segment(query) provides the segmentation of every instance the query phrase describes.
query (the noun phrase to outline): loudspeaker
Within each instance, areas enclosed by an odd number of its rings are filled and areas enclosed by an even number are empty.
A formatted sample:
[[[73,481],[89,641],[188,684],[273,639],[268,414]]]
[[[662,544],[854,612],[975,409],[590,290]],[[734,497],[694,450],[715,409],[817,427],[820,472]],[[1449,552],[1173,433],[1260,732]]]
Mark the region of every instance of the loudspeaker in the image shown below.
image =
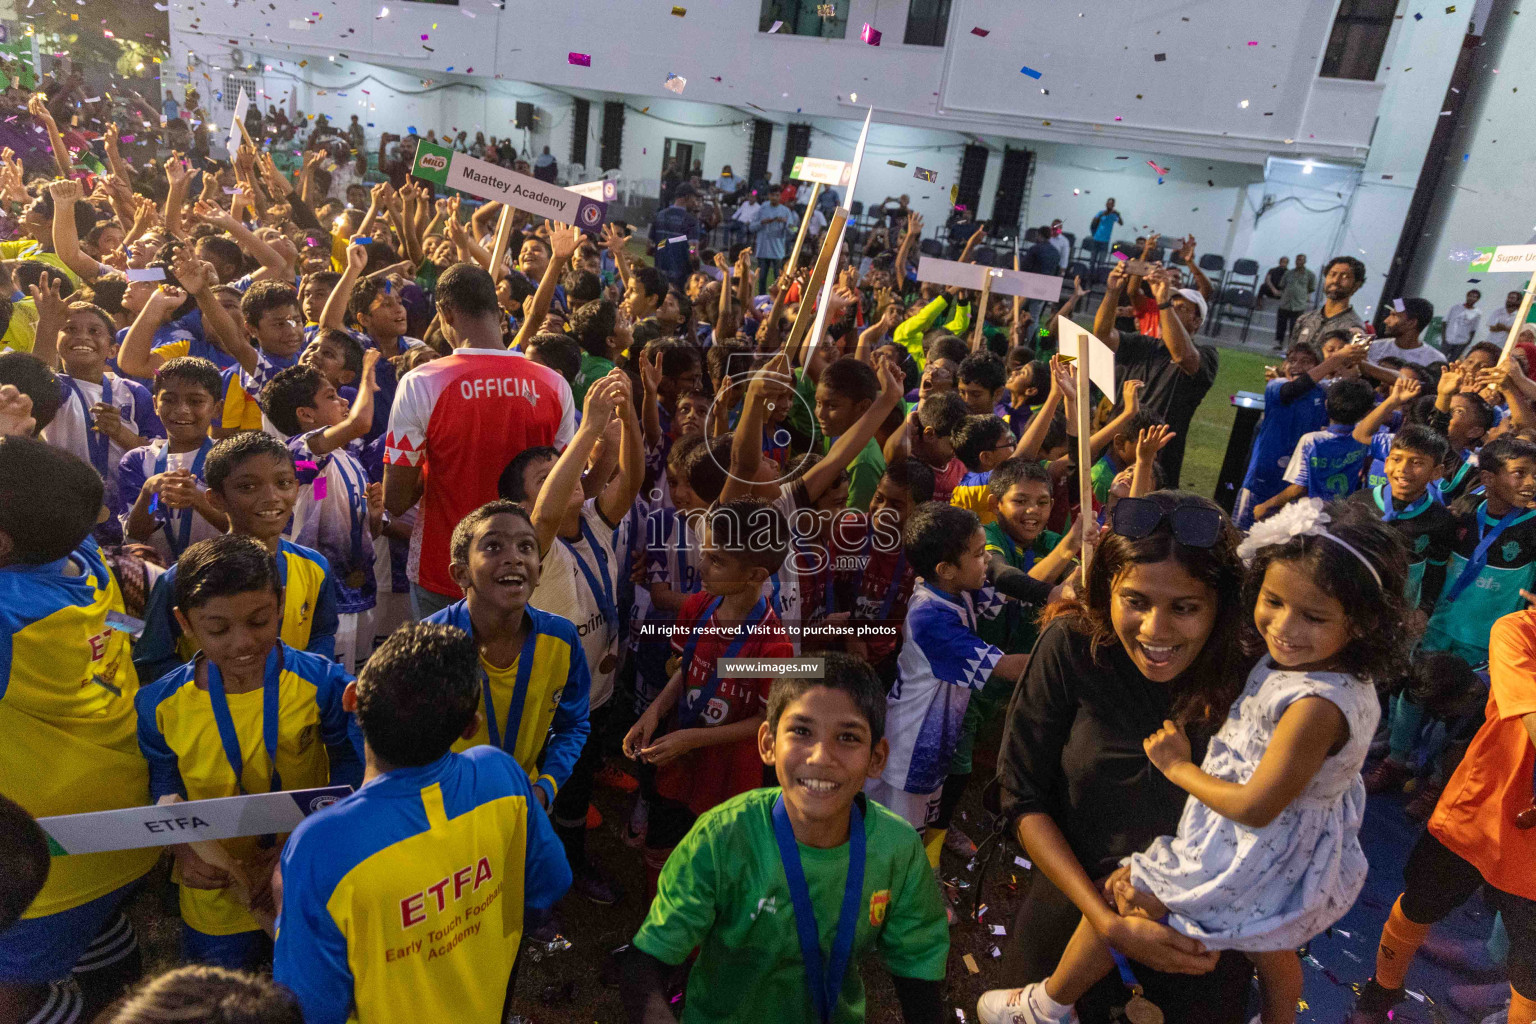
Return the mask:
[[[605,101],[604,106],[604,119],[601,138],[600,157],[601,170],[617,169],[621,166],[625,107],[624,101]]]
[[[1006,147],[991,219],[993,233],[1006,236],[1018,230],[1023,197],[1033,156],[1029,150]]]
[[[978,210],[980,193],[985,174],[987,162],[990,154],[986,146],[973,144],[965,146],[959,177],[957,203],[965,205],[967,209],[974,213]]]
[[[534,104],[527,102],[517,101],[514,127],[523,130],[528,130],[534,128],[535,112]]]
[[[811,130],[810,124],[788,124],[787,133],[780,179],[788,184],[796,158],[808,155]]]
[[[773,122],[754,118],[752,140],[749,150],[748,180],[753,188],[768,176],[768,160],[774,127]]]

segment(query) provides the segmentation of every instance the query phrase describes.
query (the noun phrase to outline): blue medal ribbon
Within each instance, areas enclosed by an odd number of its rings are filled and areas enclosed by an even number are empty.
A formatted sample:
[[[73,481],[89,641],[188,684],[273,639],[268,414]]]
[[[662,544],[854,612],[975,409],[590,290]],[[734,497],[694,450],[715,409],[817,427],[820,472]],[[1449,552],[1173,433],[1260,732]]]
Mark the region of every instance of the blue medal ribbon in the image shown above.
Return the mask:
[[[718,660],[695,700],[690,703],[686,698],[686,684],[696,647],[703,628],[709,625],[722,600],[717,596],[706,608],[692,631],[684,649],[679,668],[684,674],[684,697],[679,706],[679,725],[685,728],[690,727],[700,716],[718,690],[720,682]],[[720,658],[735,658],[749,638],[753,628],[765,618],[767,613],[767,602],[760,597],[738,629],[732,640]]]
[[[1412,518],[1426,509],[1434,500],[1433,494],[1427,491],[1419,500],[1411,503],[1400,512],[1396,510],[1389,480],[1375,490],[1378,507],[1383,512],[1383,522],[1390,522],[1400,517],[1405,519]]]
[[[263,682],[263,743],[269,762],[270,774],[267,792],[276,792],[284,788],[276,762],[280,716],[279,702],[280,672],[285,660],[285,645],[279,640],[267,657]],[[220,670],[210,661],[205,659],[208,694],[217,729],[226,759],[233,772],[239,795],[248,794],[243,779],[243,754],[239,737],[234,724]],[[270,847],[275,841],[275,836],[267,835],[260,838],[261,846]]]
[[[508,709],[504,729],[499,728],[489,677],[483,666],[479,670],[486,710],[487,729],[491,745],[514,756],[524,710],[539,633],[532,620],[528,618],[529,633],[519,652],[517,673],[511,705]],[[503,746],[504,737],[511,747]]]
[[[190,506],[184,509],[167,511],[168,518],[165,527],[167,539],[171,546],[173,555],[178,558],[189,545],[193,516],[197,514],[195,509]],[[190,472],[196,481],[202,478],[204,464],[208,453],[213,445],[212,440],[205,437],[190,467]],[[169,440],[161,448],[156,458],[154,475],[164,474],[168,469]],[[179,516],[176,533],[172,534],[170,520]],[[160,495],[156,494],[156,505]]]
[[[849,862],[844,891],[830,957],[823,961],[817,922],[792,825],[781,793],[775,802],[772,813],[774,831],[794,909],[795,921],[807,982],[813,1005],[822,1024],[829,1024],[837,1006],[852,954],[863,895],[866,855],[866,839],[862,813],[856,803],[850,809]]]
[[[79,384],[72,376],[61,374],[60,376],[80,404],[85,425],[85,434],[89,457],[92,464],[104,481],[109,480],[108,462],[110,446],[110,439],[100,431],[95,429],[95,421],[91,410],[91,406]],[[112,405],[112,389],[110,377],[104,374],[101,386],[102,390],[101,403]]]
[[[1475,579],[1487,565],[1489,552],[1502,533],[1531,510],[1513,508],[1488,530],[1490,524],[1487,517],[1487,503],[1485,502],[1477,509],[1476,520],[1480,537],[1479,543],[1456,579],[1441,598],[1448,602],[1454,602],[1459,596]]]
[[[608,571],[608,560],[585,517],[583,517],[580,526],[582,534],[592,551],[598,563],[597,571],[590,567],[574,544],[562,538],[562,542],[566,545],[575,559],[604,618],[613,630],[617,630],[619,621],[612,575]]]

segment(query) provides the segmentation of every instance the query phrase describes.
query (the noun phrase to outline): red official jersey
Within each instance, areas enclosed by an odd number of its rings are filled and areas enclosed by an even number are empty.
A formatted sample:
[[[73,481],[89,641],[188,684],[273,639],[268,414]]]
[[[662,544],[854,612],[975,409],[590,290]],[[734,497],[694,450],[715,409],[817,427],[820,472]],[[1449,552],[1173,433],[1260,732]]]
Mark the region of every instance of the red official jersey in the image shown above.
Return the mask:
[[[417,368],[400,381],[390,414],[385,456],[386,464],[421,467],[424,484],[408,558],[409,579],[430,591],[458,598],[462,593],[449,574],[449,542],[453,528],[468,512],[497,497],[497,481],[510,459],[531,446],[565,447],[575,433],[575,417],[571,388],[558,372],[531,362],[521,352],[467,348]]]

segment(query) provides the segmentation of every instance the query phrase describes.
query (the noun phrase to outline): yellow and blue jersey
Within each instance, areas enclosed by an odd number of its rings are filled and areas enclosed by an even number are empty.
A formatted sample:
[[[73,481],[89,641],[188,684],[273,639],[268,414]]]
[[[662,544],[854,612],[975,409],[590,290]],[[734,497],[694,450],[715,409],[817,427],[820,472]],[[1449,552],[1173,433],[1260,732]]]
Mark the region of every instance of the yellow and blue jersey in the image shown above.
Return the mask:
[[[262,430],[262,412],[255,398],[247,392],[242,383],[240,368],[237,364],[223,368],[220,372],[223,389],[211,426],[225,431]]]
[[[590,733],[589,712],[590,672],[576,628],[568,619],[527,606],[525,612],[532,630],[518,659],[503,669],[481,659],[481,718],[476,735],[453,745],[456,752],[487,744],[506,750],[545,792],[551,806],[558,790],[569,778]],[[432,615],[425,621],[454,626],[474,636],[466,598]],[[532,666],[520,702],[517,692],[522,658],[531,650]],[[515,715],[518,723],[515,739],[506,725]],[[542,766],[537,762],[542,749],[545,753]]]
[[[281,539],[277,556],[278,575],[284,590],[283,621],[279,638],[290,647],[333,658],[338,620],[336,584],[326,558],[315,550]],[[183,635],[173,613],[176,566],[172,566],[156,580],[146,605],[144,632],[134,647],[133,660],[141,678],[158,679],[190,660],[198,650],[192,637]]]
[[[395,1020],[407,1006],[415,1019],[466,1024],[500,1024],[508,979],[521,944],[525,907],[544,911],[564,895],[572,878],[564,851],[545,814],[537,808],[525,770],[502,750],[483,745],[461,754],[450,752],[428,765],[397,769],[368,781],[360,791],[304,820],[291,836],[281,858],[284,898],[277,931],[273,976],[297,995],[307,1024]]]
[[[46,564],[0,566],[0,791],[38,818],[140,806],[149,802],[148,770],[137,746],[134,699],[139,677],[129,656],[129,635],[113,625],[122,621],[123,598],[94,541],[87,539],[70,557]],[[41,917],[72,909],[123,886],[143,875],[158,860],[159,850],[146,849],[55,858],[42,891],[23,917]]]
[[[195,682],[196,659],[139,690],[135,699],[138,712],[138,744],[148,764],[152,801],[173,793],[191,801],[271,791],[275,780],[283,790],[309,789],[334,783],[361,784],[361,761],[348,739],[349,716],[342,706],[342,694],[351,677],[335,662],[279,643],[267,654],[265,686],[247,693],[225,693],[230,719],[239,743],[241,778],[237,781],[233,764],[223,745],[209,691]],[[224,891],[181,888],[180,907],[185,924],[208,935],[226,935],[256,930],[260,925]],[[264,738],[264,703],[268,686],[276,691],[275,757],[269,758]],[[223,841],[226,849],[235,860],[245,860],[259,853],[258,836]],[[333,772],[326,747],[340,747]]]

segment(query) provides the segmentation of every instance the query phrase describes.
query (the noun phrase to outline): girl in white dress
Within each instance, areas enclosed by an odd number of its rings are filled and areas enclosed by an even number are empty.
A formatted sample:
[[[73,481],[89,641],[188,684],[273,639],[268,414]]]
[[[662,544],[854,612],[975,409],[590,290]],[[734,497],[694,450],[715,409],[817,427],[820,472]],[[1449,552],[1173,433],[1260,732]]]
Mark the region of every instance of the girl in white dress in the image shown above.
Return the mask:
[[[1263,656],[1197,769],[1181,723],[1170,722],[1143,742],[1149,758],[1168,779],[1191,794],[1174,837],[1160,837],[1143,853],[1134,854],[1105,882],[1105,895],[1121,912],[1158,918],[1212,950],[1243,950],[1254,962],[1261,982],[1262,1024],[1292,1024],[1303,980],[1296,949],[1346,914],[1363,885],[1368,865],[1357,839],[1366,801],[1360,771],[1380,715],[1373,684],[1400,676],[1412,641],[1404,592],[1407,575],[1406,552],[1396,532],[1359,505],[1310,499],[1295,503],[1255,527],[1238,552],[1250,562],[1246,591]],[[984,1021],[1017,1024],[1076,1021],[1073,1003],[1116,966],[1112,951],[1086,922],[1079,925],[1053,975],[1023,989],[988,992],[977,1008]],[[1135,1024],[1163,1019],[1135,986],[1127,1015]],[[1134,977],[1121,958],[1122,977]]]

